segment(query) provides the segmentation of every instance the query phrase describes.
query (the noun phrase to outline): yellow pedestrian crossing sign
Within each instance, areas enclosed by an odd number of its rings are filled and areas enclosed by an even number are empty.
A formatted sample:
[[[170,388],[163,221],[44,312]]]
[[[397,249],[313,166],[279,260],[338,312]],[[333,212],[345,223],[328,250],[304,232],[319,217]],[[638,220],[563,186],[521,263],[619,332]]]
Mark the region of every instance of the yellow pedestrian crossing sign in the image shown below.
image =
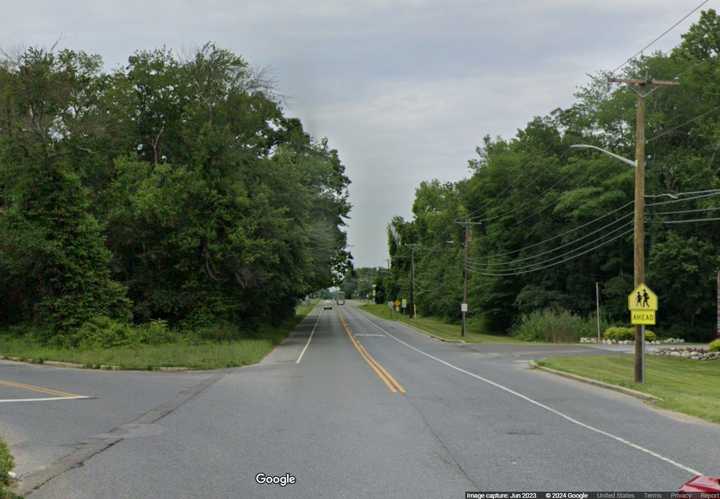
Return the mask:
[[[633,290],[628,297],[628,308],[631,313],[631,323],[635,325],[655,325],[655,313],[658,308],[658,299],[656,294],[648,287],[643,282]]]
[[[648,287],[644,283],[636,287],[628,297],[628,310],[654,311],[658,311],[658,299],[656,294]]]

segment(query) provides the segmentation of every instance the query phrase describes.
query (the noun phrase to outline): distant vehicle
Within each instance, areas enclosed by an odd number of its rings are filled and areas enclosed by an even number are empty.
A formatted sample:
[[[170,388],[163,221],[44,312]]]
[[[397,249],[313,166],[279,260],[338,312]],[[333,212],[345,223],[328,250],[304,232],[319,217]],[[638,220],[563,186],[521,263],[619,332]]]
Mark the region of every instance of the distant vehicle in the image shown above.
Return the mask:
[[[344,292],[340,291],[339,290],[336,294],[335,299],[337,305],[344,305],[345,303],[345,296]]]
[[[333,307],[332,301],[330,300],[324,300],[323,305],[323,309],[326,310],[331,310]]]

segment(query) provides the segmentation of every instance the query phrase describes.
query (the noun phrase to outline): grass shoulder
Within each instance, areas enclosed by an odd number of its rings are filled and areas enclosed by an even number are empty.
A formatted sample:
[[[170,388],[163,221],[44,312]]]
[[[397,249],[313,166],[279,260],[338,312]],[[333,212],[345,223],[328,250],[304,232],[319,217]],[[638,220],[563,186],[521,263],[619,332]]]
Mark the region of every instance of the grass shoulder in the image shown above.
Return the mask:
[[[224,336],[220,327],[206,338],[192,334],[177,334],[170,332],[166,338],[156,343],[134,342],[113,346],[93,346],[71,347],[48,344],[36,335],[0,332],[0,353],[3,357],[36,363],[48,361],[68,362],[90,368],[103,368],[153,370],[177,367],[192,369],[210,369],[238,367],[257,363],[279,344],[312,309],[317,303],[313,302],[298,306],[295,316],[279,325],[262,325],[250,331]]]
[[[466,337],[461,337],[461,326],[457,324],[450,324],[438,318],[428,317],[419,317],[412,319],[402,314],[396,312],[392,312],[388,306],[383,304],[365,304],[360,306],[361,309],[383,319],[394,320],[405,323],[426,334],[440,338],[447,341],[464,341],[470,343],[523,343],[519,340],[508,336],[486,334],[469,328]]]
[[[12,493],[11,489],[12,481],[10,472],[13,470],[14,464],[14,460],[6,443],[0,439],[0,499],[14,499],[19,497]]]
[[[558,357],[546,359],[537,363],[543,366],[649,394],[662,399],[654,405],[667,409],[698,417],[711,422],[720,423],[720,361],[697,361],[682,359],[651,356],[646,356],[646,383],[638,384],[633,382],[633,372],[634,358],[629,355],[613,355],[609,356]]]

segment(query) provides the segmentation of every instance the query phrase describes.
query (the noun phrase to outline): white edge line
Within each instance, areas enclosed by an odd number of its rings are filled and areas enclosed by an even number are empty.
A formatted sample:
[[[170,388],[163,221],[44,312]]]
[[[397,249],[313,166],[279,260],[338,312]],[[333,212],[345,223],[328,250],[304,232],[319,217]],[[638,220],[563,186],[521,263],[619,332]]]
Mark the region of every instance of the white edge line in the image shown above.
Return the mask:
[[[396,341],[417,352],[450,368],[484,382],[537,406],[585,429],[592,431],[610,438],[630,447],[645,453],[694,475],[702,475],[701,472],[672,460],[657,453],[625,439],[600,429],[584,423],[549,406],[528,397],[518,392],[500,384],[454,365],[421,350],[398,338],[391,334],[368,318],[366,318],[373,326],[387,335]]]
[[[318,315],[310,335],[307,342],[305,346],[301,352],[297,360],[296,359],[296,364],[300,363],[305,353],[309,346],[322,314],[322,310]]]
[[[93,397],[87,396],[67,396],[65,397],[53,397],[35,398],[13,399],[0,399],[0,403],[25,402],[53,401],[62,400],[66,400],[89,399]]]

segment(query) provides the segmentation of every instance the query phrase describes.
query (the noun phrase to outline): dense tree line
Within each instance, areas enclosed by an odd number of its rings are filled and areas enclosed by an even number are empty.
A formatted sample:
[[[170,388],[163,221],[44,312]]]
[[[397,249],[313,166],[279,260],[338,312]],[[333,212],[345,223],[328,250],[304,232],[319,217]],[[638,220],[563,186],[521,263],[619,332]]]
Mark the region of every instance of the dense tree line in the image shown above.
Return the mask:
[[[411,298],[410,274],[411,252],[415,244],[416,272],[415,299],[419,313],[457,319],[462,295],[464,227],[460,222],[470,219],[470,308],[473,318],[489,330],[506,331],[526,312],[557,307],[585,316],[595,311],[595,283],[599,281],[604,314],[611,322],[627,322],[626,297],[633,285],[632,223],[634,174],[631,167],[599,153],[571,149],[569,145],[581,143],[599,146],[630,158],[634,158],[635,96],[628,88],[608,85],[607,74],[600,74],[578,92],[576,104],[532,120],[511,139],[486,137],[469,164],[471,177],[455,183],[424,182],[417,188],[411,221],[396,216],[388,226],[389,252],[392,259],[392,272],[375,283],[387,293],[385,300],[401,296]],[[684,35],[679,46],[668,53],[657,53],[635,60],[622,70],[628,78],[678,79],[680,86],[658,90],[647,98],[647,196],[646,225],[647,283],[660,295],[659,330],[664,333],[706,339],[714,333],[716,271],[720,269],[718,221],[691,221],[720,217],[720,197],[715,193],[688,194],[720,187],[720,17],[711,9]]]
[[[343,225],[349,211],[347,192],[349,181],[336,151],[306,133],[298,119],[287,117],[271,88],[241,57],[210,44],[183,60],[167,50],[137,52],[122,68],[107,73],[99,56],[68,50],[58,52],[33,49],[0,62],[0,325],[31,322],[51,325],[56,333],[72,330],[96,315],[137,322],[158,318],[189,326],[223,319],[245,324],[288,317],[299,297],[332,284],[335,275],[344,273],[349,262]]]

